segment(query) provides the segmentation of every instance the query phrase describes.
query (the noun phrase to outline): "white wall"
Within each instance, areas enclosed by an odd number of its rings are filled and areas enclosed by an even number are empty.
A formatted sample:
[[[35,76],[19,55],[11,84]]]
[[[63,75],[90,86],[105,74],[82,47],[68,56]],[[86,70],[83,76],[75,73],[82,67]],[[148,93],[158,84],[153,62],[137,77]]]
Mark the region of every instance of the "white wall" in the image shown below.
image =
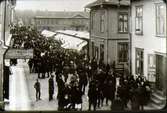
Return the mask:
[[[147,76],[148,68],[147,70],[148,58],[148,54],[155,54],[155,52],[166,53],[166,38],[158,37],[156,35],[156,16],[155,3],[159,3],[163,1],[161,0],[142,0],[138,2],[133,2],[132,5],[132,74],[135,74],[135,48],[143,48],[144,50],[144,76]],[[135,13],[136,11],[134,7],[138,5],[143,5],[143,35],[135,35]]]

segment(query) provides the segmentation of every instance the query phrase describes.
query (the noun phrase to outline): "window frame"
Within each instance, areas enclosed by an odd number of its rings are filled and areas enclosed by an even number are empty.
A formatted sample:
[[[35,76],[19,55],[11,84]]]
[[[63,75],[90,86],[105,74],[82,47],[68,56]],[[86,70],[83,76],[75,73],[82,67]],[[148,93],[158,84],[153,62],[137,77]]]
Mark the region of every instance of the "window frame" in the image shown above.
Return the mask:
[[[128,12],[119,12],[118,15],[118,33],[123,34],[127,34],[129,31],[129,17]],[[119,29],[120,25],[119,27],[120,23],[121,22],[123,22],[123,31],[122,33]],[[124,31],[125,21],[127,24],[127,31]],[[119,17],[120,17],[121,14],[123,16],[123,20],[121,21],[120,21]],[[125,14],[127,17],[127,21],[124,20],[124,18]]]
[[[140,48],[136,48],[135,51],[135,73],[138,75],[144,75],[144,49]],[[142,60],[142,70],[141,68],[140,72],[138,72],[137,65],[137,61],[139,61],[139,69],[140,67],[141,64],[140,64]],[[142,52],[142,58],[140,57],[141,58],[137,58],[137,56],[138,52]]]
[[[95,46],[95,59],[99,60],[99,47],[97,46]]]
[[[137,5],[139,6],[135,6],[135,34],[138,35],[143,35],[143,5]],[[138,8],[141,8],[142,10],[141,14],[139,17],[137,10],[138,12]],[[139,31],[137,31],[137,22],[138,22],[138,26],[141,24],[141,30]],[[141,20],[141,23],[140,22]],[[137,21],[137,20],[138,20],[138,21]]]
[[[155,27],[156,27],[155,32],[157,37],[165,37],[166,34],[166,21],[165,21],[166,20],[166,13],[164,14],[164,24],[163,25],[164,28],[163,28],[163,33],[160,33],[161,31],[160,30],[161,30],[161,26],[160,25],[161,23],[160,22],[161,21],[161,16],[159,12],[160,12],[160,8],[161,6],[164,6],[165,10],[166,8],[164,3],[155,3],[155,20],[156,21],[155,24],[156,26]],[[157,7],[159,10],[157,10]],[[159,18],[159,21],[158,21]],[[157,15],[159,15],[157,16]],[[159,23],[158,23],[159,22]]]
[[[105,10],[102,10],[100,14],[100,32],[103,33],[105,32]]]
[[[148,59],[147,59],[147,63],[148,63],[148,74],[147,75],[148,76],[148,79],[150,82],[155,82],[155,78],[156,76],[155,76],[156,75],[156,55],[155,54],[149,54],[147,56]],[[151,62],[152,62],[152,65],[151,65]],[[152,61],[151,60],[152,60]]]
[[[119,63],[124,63],[128,62],[129,58],[129,43],[127,42],[118,42],[117,45],[117,53],[118,57],[117,58],[119,59],[117,59]],[[124,48],[126,47],[124,45],[127,44],[127,52],[126,56],[127,54],[126,58],[127,57],[125,61],[125,57],[122,61],[122,57],[120,61],[119,55],[120,57],[119,52],[120,54],[120,49],[119,49],[121,44],[122,46],[123,44],[123,49]]]

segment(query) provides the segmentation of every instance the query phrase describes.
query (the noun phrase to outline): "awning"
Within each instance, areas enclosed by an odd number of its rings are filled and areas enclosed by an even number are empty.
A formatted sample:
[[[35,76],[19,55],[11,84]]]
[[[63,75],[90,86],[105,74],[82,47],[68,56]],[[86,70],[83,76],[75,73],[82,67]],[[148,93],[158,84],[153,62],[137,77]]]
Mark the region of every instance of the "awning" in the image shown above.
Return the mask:
[[[68,49],[74,49],[79,51],[88,43],[87,40],[89,40],[89,32],[84,31],[80,31],[66,30],[59,30],[54,32],[46,30],[44,30],[40,33],[44,36],[47,37],[54,37],[55,40],[61,40],[63,44],[62,45],[63,48]]]
[[[75,38],[77,37],[70,36],[63,34],[59,34],[55,35],[55,37],[56,40],[61,40],[63,42],[62,47],[66,49],[74,49],[80,51],[86,44],[87,46],[87,41],[81,39]]]
[[[53,37],[56,33],[51,31],[45,30],[44,29],[41,33],[43,36],[48,37]]]
[[[89,32],[85,31],[81,31],[67,30],[57,30],[56,32],[58,33],[65,34],[77,37],[83,39],[88,40],[89,38]]]

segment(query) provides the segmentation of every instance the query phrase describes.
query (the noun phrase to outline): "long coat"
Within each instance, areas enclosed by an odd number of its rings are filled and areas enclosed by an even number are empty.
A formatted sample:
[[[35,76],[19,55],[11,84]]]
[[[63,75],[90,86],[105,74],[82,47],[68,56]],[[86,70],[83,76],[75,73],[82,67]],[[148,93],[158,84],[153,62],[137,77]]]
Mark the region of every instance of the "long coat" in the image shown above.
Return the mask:
[[[49,94],[54,94],[54,81],[52,77],[49,79]]]

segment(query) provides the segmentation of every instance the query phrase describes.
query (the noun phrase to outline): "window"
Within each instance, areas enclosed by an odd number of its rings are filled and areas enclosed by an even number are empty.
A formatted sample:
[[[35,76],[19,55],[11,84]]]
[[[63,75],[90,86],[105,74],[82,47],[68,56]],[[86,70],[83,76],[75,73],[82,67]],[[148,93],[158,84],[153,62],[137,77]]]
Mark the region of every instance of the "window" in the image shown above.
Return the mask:
[[[136,19],[135,32],[137,34],[141,34],[139,35],[143,34],[143,6],[137,6],[136,9]]]
[[[148,54],[148,80],[151,82],[155,82],[156,78],[155,80],[156,77],[155,74],[156,76],[156,58],[154,54]]]
[[[128,14],[119,14],[118,25],[118,32],[121,33],[127,33],[128,31]]]
[[[120,42],[122,43],[118,43],[118,62],[127,62],[128,60],[128,43],[126,42]]]
[[[103,32],[104,32],[105,25],[104,22],[105,17],[104,19],[105,16],[105,13],[103,13],[105,12],[101,13],[100,20],[100,31]]]
[[[166,8],[165,10],[165,5],[163,4],[156,4],[156,35],[160,36],[164,36],[165,34],[165,17],[166,19],[165,15],[166,13],[165,12]]]
[[[143,49],[136,48],[136,66],[135,64],[136,68],[136,74],[143,75],[144,71],[144,62]]]
[[[156,60],[155,62],[156,58],[155,60],[155,55],[151,54],[149,54],[148,57],[148,64],[149,68],[155,68],[156,66]]]
[[[98,59],[99,59],[99,50],[97,46],[95,46],[95,58]]]

